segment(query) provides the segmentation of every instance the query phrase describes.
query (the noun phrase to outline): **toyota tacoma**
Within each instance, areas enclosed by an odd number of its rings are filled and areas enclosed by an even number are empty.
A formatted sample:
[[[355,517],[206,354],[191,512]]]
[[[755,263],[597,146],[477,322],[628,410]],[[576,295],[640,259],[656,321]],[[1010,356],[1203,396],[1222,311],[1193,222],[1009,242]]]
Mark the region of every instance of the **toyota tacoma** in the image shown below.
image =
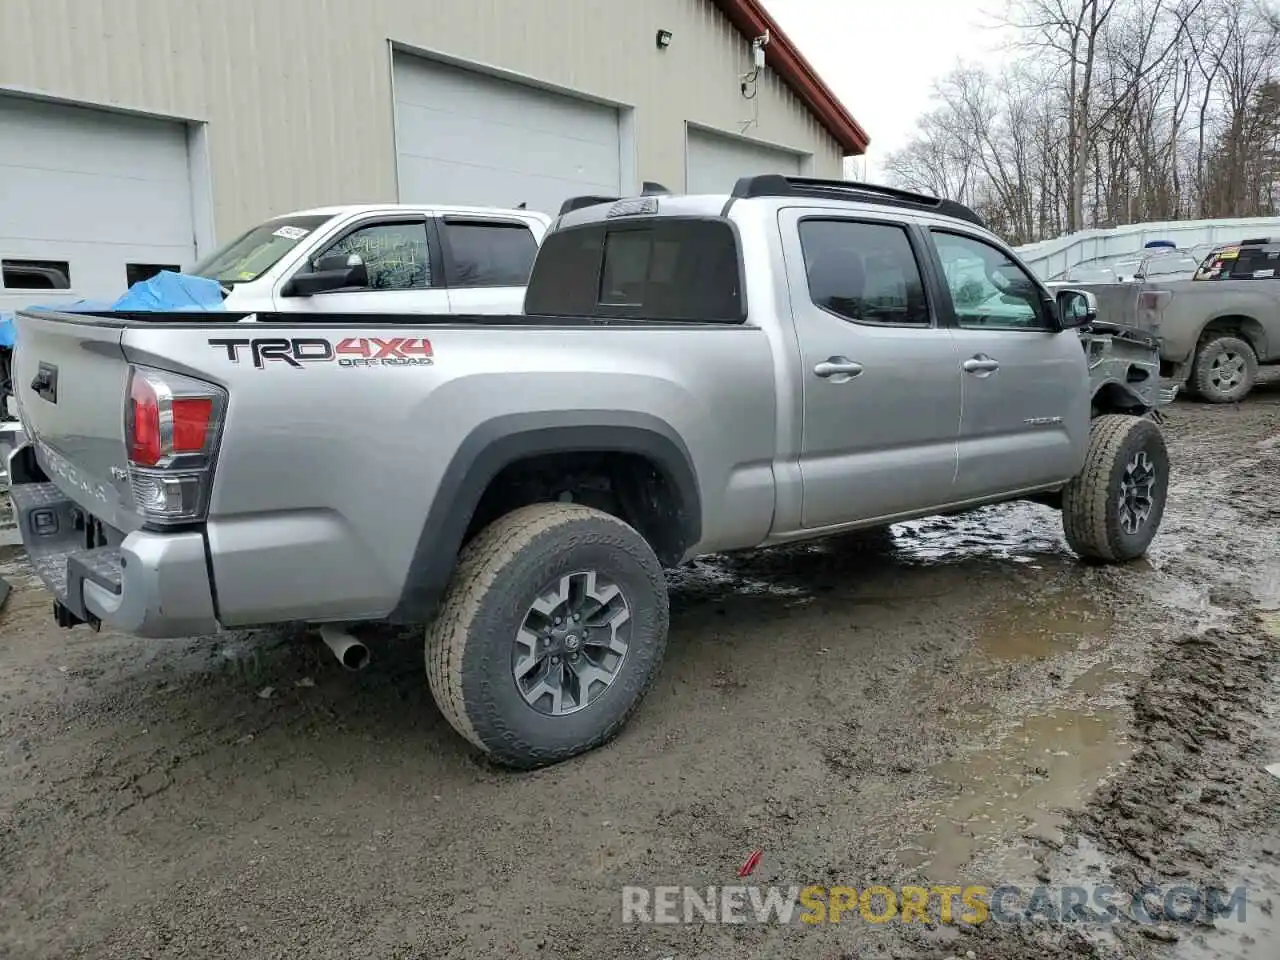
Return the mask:
[[[664,570],[699,555],[821,538],[1004,501],[1032,499],[1060,507],[1068,545],[1089,562],[1123,562],[1144,554],[1162,520],[1170,463],[1154,411],[1161,399],[1155,340],[1135,330],[1099,322],[1091,295],[1065,289],[1052,296],[972,211],[956,203],[867,185],[761,175],[739,181],[730,196],[645,196],[567,204],[540,248],[519,315],[20,312],[14,375],[26,441],[11,455],[12,494],[24,541],[63,625],[101,625],[158,638],[285,622],[312,622],[351,665],[351,625],[371,621],[423,624],[427,681],[442,711],[459,734],[503,764],[526,768],[559,761],[606,742],[621,728],[657,675],[669,628]]]

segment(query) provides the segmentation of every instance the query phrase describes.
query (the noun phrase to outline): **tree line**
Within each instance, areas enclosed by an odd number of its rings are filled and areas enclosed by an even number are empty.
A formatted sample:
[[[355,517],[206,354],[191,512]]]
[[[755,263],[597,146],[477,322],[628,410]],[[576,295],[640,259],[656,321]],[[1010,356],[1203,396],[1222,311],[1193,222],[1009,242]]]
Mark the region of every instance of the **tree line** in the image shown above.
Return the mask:
[[[1012,243],[1022,244],[1088,228],[1157,220],[1278,215],[1280,203],[1280,0],[1011,0],[1004,16],[1016,43],[1015,55],[998,74],[962,62],[935,87],[936,106],[921,119],[909,145],[885,158],[886,170],[893,184],[966,202]]]

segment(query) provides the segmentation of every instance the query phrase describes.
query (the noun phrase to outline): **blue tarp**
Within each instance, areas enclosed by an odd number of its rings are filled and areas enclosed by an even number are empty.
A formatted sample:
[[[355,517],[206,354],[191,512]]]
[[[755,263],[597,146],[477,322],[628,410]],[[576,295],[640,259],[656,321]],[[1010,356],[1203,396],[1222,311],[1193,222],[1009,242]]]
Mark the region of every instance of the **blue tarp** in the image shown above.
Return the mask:
[[[109,308],[121,311],[220,311],[224,309],[221,285],[216,280],[168,271],[161,271],[149,279],[136,283]]]
[[[216,280],[168,271],[162,271],[147,280],[136,283],[124,294],[113,302],[85,300],[29,306],[27,310],[57,310],[67,312],[137,311],[220,311],[224,309],[221,286]],[[0,348],[12,348],[14,344],[14,314],[0,312]]]

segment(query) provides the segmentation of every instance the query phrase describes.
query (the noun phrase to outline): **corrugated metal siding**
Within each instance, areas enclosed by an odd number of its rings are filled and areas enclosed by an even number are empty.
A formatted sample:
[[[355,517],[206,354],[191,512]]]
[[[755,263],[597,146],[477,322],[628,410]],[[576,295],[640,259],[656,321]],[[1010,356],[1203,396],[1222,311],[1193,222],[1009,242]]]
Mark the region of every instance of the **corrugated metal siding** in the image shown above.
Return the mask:
[[[0,31],[0,86],[208,122],[216,228],[222,238],[268,215],[317,204],[395,199],[395,177],[389,42],[524,75],[551,84],[635,107],[638,177],[683,189],[686,120],[735,133],[759,112],[748,135],[813,154],[814,175],[839,176],[840,148],[776,75],[763,73],[756,105],[740,97],[738,76],[750,69],[750,44],[705,0],[362,0],[3,0],[3,27]],[[673,44],[664,52],[655,48],[659,28],[673,31]]]

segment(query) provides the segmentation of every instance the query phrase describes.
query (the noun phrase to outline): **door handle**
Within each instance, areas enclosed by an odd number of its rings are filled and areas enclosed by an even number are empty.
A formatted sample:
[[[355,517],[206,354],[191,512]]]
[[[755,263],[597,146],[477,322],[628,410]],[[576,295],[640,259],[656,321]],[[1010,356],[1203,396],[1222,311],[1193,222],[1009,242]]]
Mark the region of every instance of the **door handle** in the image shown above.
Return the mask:
[[[814,372],[818,377],[826,379],[836,377],[841,378],[836,382],[843,382],[859,375],[863,372],[863,365],[842,356],[834,356],[815,365]]]
[[[962,362],[962,368],[965,372],[974,373],[980,375],[992,373],[999,369],[999,362],[996,360],[984,354],[979,354]]]

